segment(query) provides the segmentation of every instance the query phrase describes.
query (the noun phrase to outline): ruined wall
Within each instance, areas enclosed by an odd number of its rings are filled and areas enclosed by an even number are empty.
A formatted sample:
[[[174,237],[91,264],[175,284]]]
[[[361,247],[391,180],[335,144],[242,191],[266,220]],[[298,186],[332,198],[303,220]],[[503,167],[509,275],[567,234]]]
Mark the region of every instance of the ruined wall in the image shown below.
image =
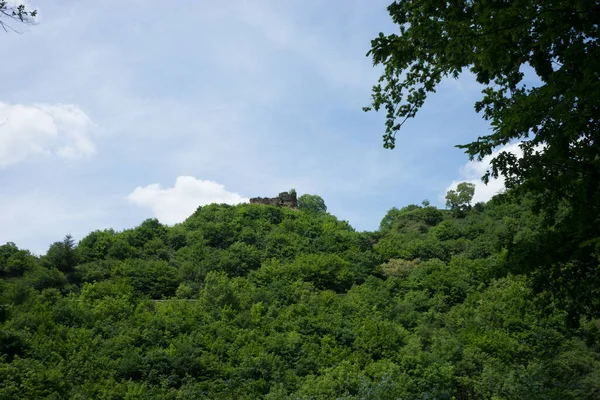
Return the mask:
[[[271,205],[290,208],[295,209],[297,208],[297,197],[295,192],[291,193],[285,192],[281,192],[277,197],[271,198],[264,198],[258,197],[250,199],[250,204],[256,204]]]

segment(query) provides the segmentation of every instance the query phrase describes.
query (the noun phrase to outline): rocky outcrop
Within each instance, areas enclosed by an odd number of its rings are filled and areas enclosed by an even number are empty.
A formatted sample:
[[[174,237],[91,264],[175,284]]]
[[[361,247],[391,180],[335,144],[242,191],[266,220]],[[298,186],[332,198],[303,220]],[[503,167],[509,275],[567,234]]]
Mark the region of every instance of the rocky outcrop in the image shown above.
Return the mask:
[[[297,209],[297,197],[295,192],[281,192],[277,197],[271,198],[266,198],[258,197],[250,199],[250,204],[275,205],[273,206],[287,207],[293,209]]]

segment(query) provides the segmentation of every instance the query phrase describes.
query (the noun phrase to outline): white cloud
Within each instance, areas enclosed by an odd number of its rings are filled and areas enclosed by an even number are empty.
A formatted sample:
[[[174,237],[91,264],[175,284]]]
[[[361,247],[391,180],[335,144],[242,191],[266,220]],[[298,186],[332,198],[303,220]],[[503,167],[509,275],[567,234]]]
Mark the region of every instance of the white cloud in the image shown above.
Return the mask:
[[[137,205],[151,209],[156,217],[162,222],[168,224],[173,224],[181,222],[188,217],[200,206],[215,203],[237,204],[247,202],[248,199],[236,193],[226,191],[224,186],[213,181],[207,180],[200,180],[190,176],[179,176],[176,180],[174,187],[162,189],[159,183],[149,185],[145,187],[137,187],[132,193],[128,195],[128,200]]]
[[[481,202],[485,202],[489,200],[495,195],[502,192],[505,188],[504,182],[504,178],[494,179],[490,179],[487,185],[482,182],[481,178],[490,167],[490,161],[500,153],[504,151],[515,154],[518,158],[522,157],[522,151],[519,146],[520,142],[500,147],[490,155],[485,157],[480,161],[470,161],[460,168],[459,172],[460,178],[457,180],[453,180],[440,197],[440,200],[444,199],[445,193],[450,190],[455,190],[458,184],[462,182],[468,182],[475,185],[475,191],[473,203]]]
[[[56,156],[63,158],[77,158],[90,156],[95,153],[95,146],[90,137],[90,132],[94,125],[90,118],[76,105],[60,104],[36,104],[30,106],[18,104],[13,105],[0,102],[0,167],[18,163],[39,155]]]

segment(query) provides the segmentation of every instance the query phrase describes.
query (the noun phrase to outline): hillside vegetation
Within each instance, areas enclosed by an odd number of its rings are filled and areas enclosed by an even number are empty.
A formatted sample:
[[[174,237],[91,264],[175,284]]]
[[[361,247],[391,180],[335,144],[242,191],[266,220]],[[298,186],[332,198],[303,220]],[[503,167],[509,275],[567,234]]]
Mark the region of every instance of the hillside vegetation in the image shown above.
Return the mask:
[[[569,299],[537,285],[539,271],[523,269],[523,260],[531,259],[545,228],[527,200],[516,201],[509,193],[459,213],[414,205],[388,211],[377,232],[356,232],[350,225],[321,210],[300,211],[263,205],[212,205],[201,207],[183,223],[170,228],[151,218],[130,231],[94,231],[77,244],[69,237],[52,245],[46,254],[39,258],[9,242],[0,248],[0,399],[108,399],[245,399],[600,399],[600,321],[577,316],[569,308]]]

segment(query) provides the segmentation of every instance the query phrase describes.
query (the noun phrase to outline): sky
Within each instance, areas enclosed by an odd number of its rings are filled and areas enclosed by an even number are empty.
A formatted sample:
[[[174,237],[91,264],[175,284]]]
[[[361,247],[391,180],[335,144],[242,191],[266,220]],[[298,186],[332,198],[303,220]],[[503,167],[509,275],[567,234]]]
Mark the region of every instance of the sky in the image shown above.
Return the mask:
[[[469,162],[463,151],[454,147],[489,133],[489,125],[473,109],[482,89],[469,74],[444,81],[415,119],[405,123],[394,150],[383,149],[384,114],[362,112],[381,70],[366,56],[371,40],[380,32],[397,32],[387,13],[388,0],[287,0],[172,1],[138,0],[68,0],[49,2],[30,0],[30,4],[40,12],[36,26],[15,26],[21,33],[0,32],[2,51],[0,103],[0,244],[10,242],[39,254],[69,233],[78,241],[94,230],[111,228],[121,230],[137,226],[146,218],[157,218],[166,225],[181,222],[202,204],[243,202],[252,197],[271,197],[290,189],[323,197],[330,213],[349,222],[358,230],[375,230],[389,209],[428,201],[443,208],[445,192],[460,181],[477,183],[475,201],[484,201],[503,188],[499,181],[484,187],[479,180],[489,161]]]

